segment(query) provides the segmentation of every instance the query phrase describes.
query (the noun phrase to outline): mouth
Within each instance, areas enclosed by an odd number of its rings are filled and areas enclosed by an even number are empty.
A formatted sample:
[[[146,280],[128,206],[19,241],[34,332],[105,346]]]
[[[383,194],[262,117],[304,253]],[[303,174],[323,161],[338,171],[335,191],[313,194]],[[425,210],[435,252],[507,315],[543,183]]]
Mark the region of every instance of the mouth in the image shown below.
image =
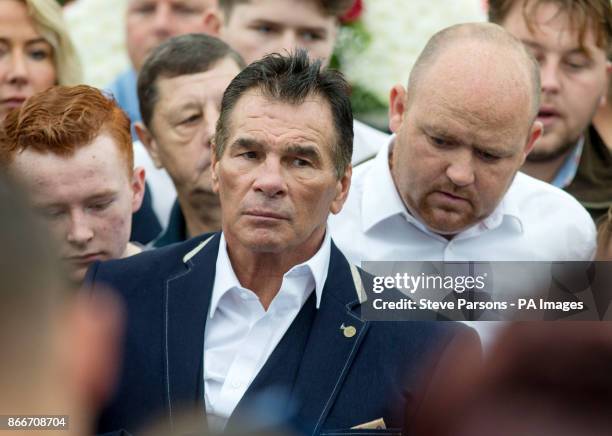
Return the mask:
[[[470,202],[467,198],[445,191],[435,191],[435,194],[439,194],[437,195],[444,201],[448,203],[459,205],[460,204],[470,203]]]
[[[542,106],[538,112],[537,116],[537,120],[541,122],[545,126],[549,125],[559,119],[561,115],[557,110],[552,107]]]
[[[77,265],[85,265],[90,264],[97,260],[104,260],[104,257],[102,253],[88,253],[90,254],[77,255],[64,257],[64,260],[72,264]]]
[[[10,97],[12,98],[7,98],[0,101],[3,105],[8,107],[11,108],[21,107],[25,101],[27,99],[24,97]]]
[[[287,220],[290,218],[283,214],[279,214],[278,212],[262,210],[248,210],[244,212],[245,216],[260,220],[267,220],[272,221]]]

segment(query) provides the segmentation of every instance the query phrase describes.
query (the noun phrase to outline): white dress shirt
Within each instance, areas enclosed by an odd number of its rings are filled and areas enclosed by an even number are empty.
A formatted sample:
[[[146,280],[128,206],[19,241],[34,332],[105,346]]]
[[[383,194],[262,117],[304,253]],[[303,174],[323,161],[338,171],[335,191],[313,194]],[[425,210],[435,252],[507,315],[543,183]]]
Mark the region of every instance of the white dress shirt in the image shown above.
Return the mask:
[[[337,215],[330,216],[328,227],[336,244],[351,262],[358,265],[362,261],[534,261],[592,260],[596,246],[596,232],[594,224],[588,213],[572,196],[557,188],[519,172],[501,202],[491,214],[482,221],[456,235],[450,240],[433,232],[408,212],[394,184],[388,162],[388,153],[395,137],[391,137],[388,147],[381,149],[376,158],[355,168],[348,198],[341,212]]]
[[[241,286],[235,274],[228,255],[226,242],[222,234],[216,265],[216,271],[204,341],[204,367],[205,401],[207,412],[220,427],[224,425],[242,397],[298,314],[313,290],[316,294],[316,308],[320,305],[322,291],[327,277],[330,257],[331,239],[327,231],[323,243],[315,255],[307,261],[292,268],[285,274],[279,291],[266,311],[255,293]]]
[[[337,215],[331,215],[327,225],[335,242],[351,263],[358,265],[363,261],[542,261],[591,260],[594,256],[596,245],[596,233],[594,224],[588,212],[572,197],[560,189],[519,172],[499,205],[487,218],[456,235],[450,240],[429,230],[425,225],[408,212],[397,190],[390,171],[388,158],[394,139],[392,135],[387,147],[383,147],[374,159],[355,168],[348,198],[341,212]],[[479,332],[485,353],[489,348],[502,324],[501,322],[465,322]],[[521,287],[517,281],[514,286]]]

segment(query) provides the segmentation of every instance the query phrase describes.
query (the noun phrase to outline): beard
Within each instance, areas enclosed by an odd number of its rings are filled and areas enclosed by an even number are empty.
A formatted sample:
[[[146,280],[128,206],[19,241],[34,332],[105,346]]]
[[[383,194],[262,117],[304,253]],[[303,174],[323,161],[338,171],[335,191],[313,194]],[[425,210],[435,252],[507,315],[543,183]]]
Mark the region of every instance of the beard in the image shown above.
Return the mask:
[[[575,140],[563,143],[560,145],[551,149],[538,149],[536,142],[536,145],[531,152],[527,155],[526,160],[530,162],[536,163],[540,163],[547,162],[554,160],[565,154],[575,146],[578,140]]]

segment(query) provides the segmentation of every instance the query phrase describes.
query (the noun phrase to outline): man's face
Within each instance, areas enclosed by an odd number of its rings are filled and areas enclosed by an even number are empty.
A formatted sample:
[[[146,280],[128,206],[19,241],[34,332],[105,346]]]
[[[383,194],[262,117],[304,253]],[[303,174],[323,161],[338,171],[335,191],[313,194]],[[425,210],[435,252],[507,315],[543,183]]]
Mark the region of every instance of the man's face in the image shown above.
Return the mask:
[[[231,81],[241,71],[233,60],[226,58],[217,63],[214,67],[205,72],[171,78],[159,78],[156,85],[159,95],[151,122],[151,141],[147,146],[156,165],[165,168],[171,177],[179,194],[196,202],[199,196],[212,194],[210,167],[211,144],[219,114],[223,93]]]
[[[81,148],[71,157],[64,157],[27,150],[17,155],[10,169],[27,184],[35,208],[48,223],[54,235],[60,243],[61,255],[68,267],[72,279],[76,282],[82,281],[88,266],[96,260],[119,258],[124,254],[130,235],[132,213],[140,207],[144,186],[144,174],[142,170],[135,171],[133,178],[129,178],[125,161],[113,139],[108,134],[101,134],[88,145]]]
[[[306,48],[312,58],[322,59],[326,65],[332,54],[337,33],[337,21],[335,17],[325,15],[312,0],[251,0],[245,3],[237,4],[233,9],[221,29],[221,37],[242,56],[247,64],[251,63],[270,53],[283,53],[299,47]]]
[[[204,32],[203,15],[205,10],[216,2],[212,0],[129,0],[126,20],[127,46],[128,54],[134,68],[139,71],[146,57],[151,50],[170,37],[190,33],[200,33]]]
[[[548,160],[561,155],[575,144],[588,125],[606,93],[606,75],[609,70],[604,49],[597,47],[592,29],[588,29],[584,36],[584,47],[580,48],[579,30],[571,27],[566,13],[559,13],[557,5],[551,4],[544,4],[536,9],[533,15],[533,33],[529,31],[522,12],[522,2],[517,1],[502,24],[505,29],[524,42],[539,62],[541,70],[542,91],[540,112],[538,118],[544,125],[544,134],[527,159],[537,161]]]
[[[238,101],[232,113],[228,140],[221,159],[213,158],[213,185],[219,194],[222,208],[223,230],[229,244],[236,244],[251,252],[268,253],[310,253],[317,248],[324,234],[329,213],[338,213],[344,203],[350,182],[350,166],[339,181],[332,160],[332,145],[336,138],[329,104],[318,97],[313,97],[298,105],[282,103],[265,98],[255,89],[242,96]]]
[[[529,110],[530,104],[529,91],[513,89],[506,86],[516,81],[499,82],[496,78],[503,73],[503,66],[496,69],[466,62],[461,66],[461,52],[433,65],[426,71],[413,92],[408,96],[399,84],[392,90],[390,127],[397,134],[391,158],[392,175],[398,191],[409,210],[431,230],[440,234],[455,234],[475,224],[490,215],[504,195],[539,131],[530,132]],[[485,71],[488,78],[483,78],[477,71]],[[483,51],[483,60],[491,54]]]

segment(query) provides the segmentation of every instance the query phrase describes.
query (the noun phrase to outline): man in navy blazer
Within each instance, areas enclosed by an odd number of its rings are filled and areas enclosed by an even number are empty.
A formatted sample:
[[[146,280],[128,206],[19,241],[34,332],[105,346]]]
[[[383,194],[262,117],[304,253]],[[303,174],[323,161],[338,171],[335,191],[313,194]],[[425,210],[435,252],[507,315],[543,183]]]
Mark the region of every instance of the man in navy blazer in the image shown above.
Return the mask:
[[[359,314],[366,274],[348,263],[325,229],[329,213],[339,213],[347,194],[351,179],[352,119],[347,84],[339,73],[321,68],[320,61],[310,61],[303,50],[289,56],[271,55],[247,67],[231,83],[224,95],[213,148],[212,179],[222,207],[222,233],[205,235],[131,258],[94,265],[88,272],[88,283],[109,285],[119,291],[127,306],[127,332],[122,376],[116,396],[99,419],[100,432],[124,428],[132,432],[156,415],[172,430],[182,408],[195,408],[213,429],[259,428],[281,424],[300,434],[355,434],[375,427],[380,434],[400,434],[406,409],[416,403],[416,388],[425,375],[424,361],[453,343],[459,330],[455,324],[430,322],[367,322]]]

